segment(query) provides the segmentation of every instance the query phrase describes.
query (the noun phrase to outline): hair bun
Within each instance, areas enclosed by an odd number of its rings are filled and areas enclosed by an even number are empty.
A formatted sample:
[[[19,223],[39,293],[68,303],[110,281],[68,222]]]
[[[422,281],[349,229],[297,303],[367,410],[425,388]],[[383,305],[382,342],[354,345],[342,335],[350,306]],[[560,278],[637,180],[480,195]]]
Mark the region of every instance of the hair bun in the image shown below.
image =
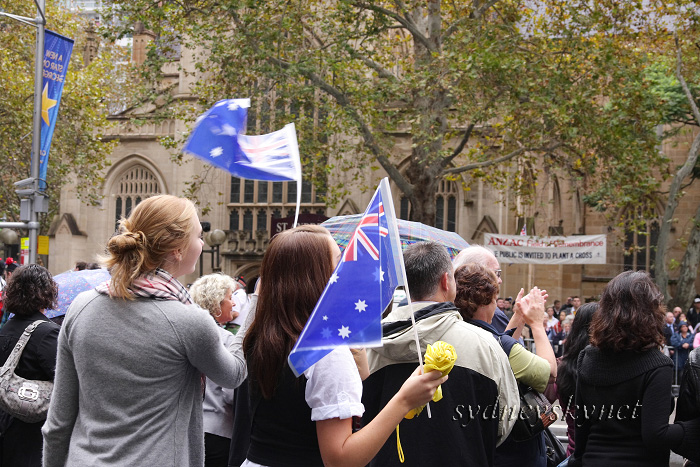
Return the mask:
[[[147,242],[145,234],[141,231],[125,231],[111,238],[108,245],[109,251],[115,254],[123,254],[133,250],[138,250],[147,246]]]

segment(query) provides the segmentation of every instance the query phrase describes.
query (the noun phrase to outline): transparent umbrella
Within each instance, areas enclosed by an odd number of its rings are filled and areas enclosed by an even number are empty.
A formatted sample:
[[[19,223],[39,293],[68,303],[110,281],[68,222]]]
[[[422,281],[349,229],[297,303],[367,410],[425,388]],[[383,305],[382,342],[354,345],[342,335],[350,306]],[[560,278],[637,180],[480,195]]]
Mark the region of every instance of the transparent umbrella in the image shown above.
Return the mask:
[[[81,271],[68,271],[57,275],[53,277],[58,286],[58,297],[57,304],[55,309],[46,310],[45,315],[49,318],[54,318],[65,315],[68,308],[78,294],[92,289],[111,278],[107,269],[96,269],[90,270],[86,269]]]
[[[399,234],[402,246],[404,248],[411,244],[423,241],[433,241],[444,245],[453,259],[461,250],[470,246],[458,233],[446,231],[417,222],[402,220],[404,219],[397,219]],[[330,232],[336,242],[343,251],[346,248],[360,221],[362,214],[342,216],[333,217],[320,224]]]

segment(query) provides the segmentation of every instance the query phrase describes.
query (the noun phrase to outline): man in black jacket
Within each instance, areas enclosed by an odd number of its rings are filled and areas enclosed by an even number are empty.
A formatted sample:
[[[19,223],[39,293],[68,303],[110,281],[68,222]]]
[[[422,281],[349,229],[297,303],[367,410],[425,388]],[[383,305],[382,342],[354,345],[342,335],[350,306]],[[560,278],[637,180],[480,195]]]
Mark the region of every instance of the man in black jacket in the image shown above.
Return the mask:
[[[689,309],[687,314],[687,318],[689,322],[694,328],[700,321],[700,314],[697,309],[700,309],[700,296],[696,296],[692,305]]]
[[[396,393],[403,382],[418,364],[415,336],[411,318],[413,312],[420,341],[420,352],[424,353],[428,344],[441,340],[455,346],[457,360],[448,380],[442,387],[443,400],[430,403],[431,418],[426,409],[413,419],[403,420],[400,425],[399,436],[406,463],[400,463],[396,438],[392,436],[372,461],[370,466],[462,466],[485,467],[493,465],[495,449],[509,434],[519,411],[519,396],[516,382],[505,354],[498,343],[489,332],[465,322],[452,302],[455,298],[456,288],[452,264],[444,246],[436,243],[416,243],[403,252],[410,295],[413,303],[392,311],[383,321],[383,347],[367,350],[371,376],[364,382],[362,401],[365,407],[364,424],[370,422]]]

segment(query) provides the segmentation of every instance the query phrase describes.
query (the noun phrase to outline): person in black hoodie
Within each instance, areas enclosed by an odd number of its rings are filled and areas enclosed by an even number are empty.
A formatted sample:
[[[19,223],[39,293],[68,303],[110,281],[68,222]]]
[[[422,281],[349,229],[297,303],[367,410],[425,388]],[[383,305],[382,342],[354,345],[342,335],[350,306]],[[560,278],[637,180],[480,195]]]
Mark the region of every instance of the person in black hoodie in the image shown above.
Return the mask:
[[[610,465],[621,466],[669,466],[670,449],[684,456],[694,458],[700,450],[700,419],[669,424],[668,419],[673,409],[671,386],[673,362],[659,350],[664,343],[663,333],[664,317],[663,296],[648,274],[642,271],[627,271],[614,278],[606,287],[601,297],[599,311],[594,315],[590,327],[590,344],[579,356],[575,399],[576,403],[575,451],[569,463],[569,467]]]
[[[700,348],[697,348],[690,352],[683,374],[681,381],[676,413],[676,417],[675,421],[688,421],[700,417]],[[691,459],[686,463],[684,467],[697,467],[700,463],[700,456]]]
[[[46,321],[38,326],[32,334],[23,351],[15,371],[17,375],[30,380],[53,381],[56,363],[57,341],[60,327],[44,316],[43,312],[55,306],[57,295],[57,286],[49,272],[39,265],[33,264],[18,267],[10,279],[5,289],[4,308],[6,313],[15,313],[0,331],[0,364],[4,364],[26,328],[36,320]],[[1,461],[0,465],[18,467],[38,467],[42,465],[42,439],[41,428],[45,421],[27,423],[15,418],[0,410],[0,437]]]

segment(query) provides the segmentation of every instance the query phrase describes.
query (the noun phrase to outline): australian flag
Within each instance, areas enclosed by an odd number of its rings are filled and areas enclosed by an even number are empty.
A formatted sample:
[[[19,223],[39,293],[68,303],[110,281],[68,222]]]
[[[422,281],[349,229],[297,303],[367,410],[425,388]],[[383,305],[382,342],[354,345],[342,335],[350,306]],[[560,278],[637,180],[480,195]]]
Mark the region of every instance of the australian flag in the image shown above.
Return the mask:
[[[380,184],[355,231],[339,262],[288,359],[293,372],[298,376],[338,346],[361,347],[381,347],[381,314],[392,301],[395,288],[406,283],[397,224],[388,181],[385,177]]]
[[[210,109],[197,119],[195,127],[183,150],[198,157],[215,166],[227,171],[233,175],[241,178],[272,181],[301,180],[301,167],[298,146],[294,124],[287,125],[281,130],[269,134],[252,136],[243,134],[246,126],[247,110],[250,106],[250,99],[228,99],[219,101]]]

